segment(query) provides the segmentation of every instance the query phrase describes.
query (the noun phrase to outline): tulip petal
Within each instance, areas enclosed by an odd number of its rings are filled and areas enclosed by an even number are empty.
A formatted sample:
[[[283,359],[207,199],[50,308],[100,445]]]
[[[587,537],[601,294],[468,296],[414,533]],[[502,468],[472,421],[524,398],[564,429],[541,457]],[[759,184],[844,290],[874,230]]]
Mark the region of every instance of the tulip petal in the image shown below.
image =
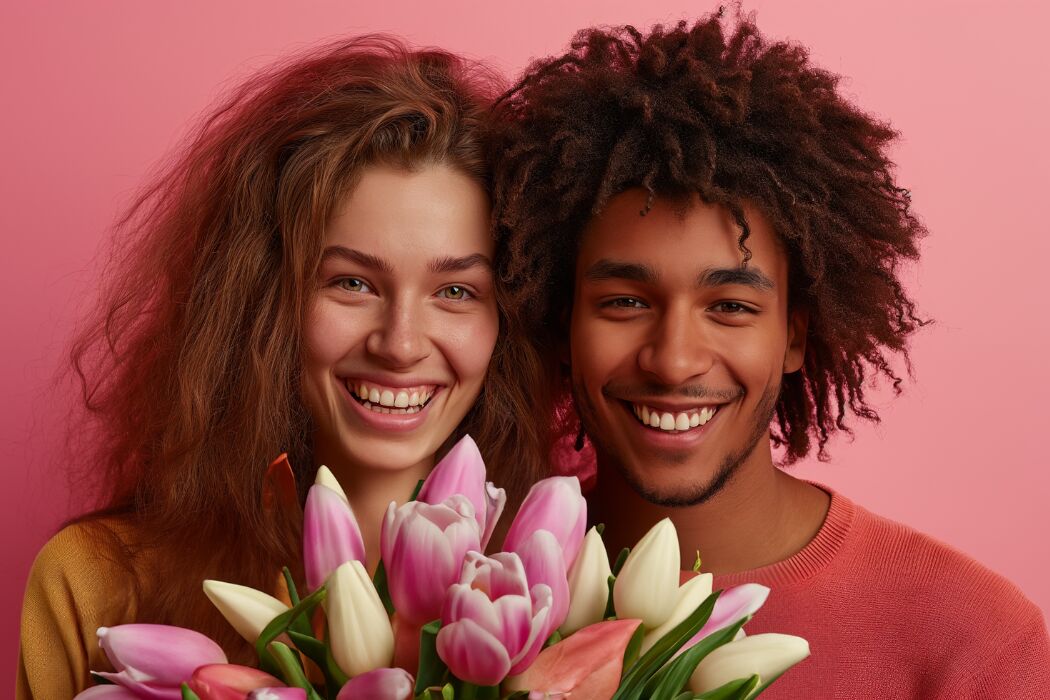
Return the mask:
[[[548,530],[562,546],[565,570],[569,570],[581,547],[586,528],[586,502],[581,493],[579,481],[576,477],[555,476],[541,480],[532,487],[508,530],[503,549],[507,551],[518,551],[521,544],[537,530]]]
[[[323,485],[316,484],[310,488],[306,502],[303,525],[304,547],[303,555],[308,587],[312,590],[318,589],[336,567],[345,562],[354,560],[365,561],[365,549],[360,529],[352,510],[345,496]]]
[[[768,633],[750,636],[729,643],[715,649],[702,660],[690,678],[689,687],[695,693],[703,693],[736,679],[759,675],[763,684],[767,684],[809,655],[809,645],[805,639],[790,635]]]
[[[586,627],[571,636],[543,650],[522,674],[509,677],[504,685],[506,691],[531,690],[554,695],[561,693],[571,697],[590,698],[611,698],[619,684],[625,650],[639,624],[639,620],[624,619],[600,622]]]
[[[163,685],[156,683],[140,681],[132,678],[126,670],[118,673],[94,672],[100,677],[120,686],[140,700],[181,700],[181,692],[178,686]]]
[[[379,668],[351,679],[340,689],[336,700],[411,700],[413,693],[415,680],[412,675],[400,668]]]
[[[433,505],[442,503],[448,498],[457,494],[466,497],[472,505],[481,530],[484,530],[488,510],[487,505],[485,482],[486,471],[484,462],[475,442],[468,434],[460,439],[438,463],[427,477],[416,500]]]
[[[485,486],[486,506],[486,517],[484,527],[482,528],[481,549],[487,548],[489,541],[506,505],[507,499],[506,490],[497,487],[491,482],[486,482]]]
[[[713,575],[706,573],[693,577],[679,587],[677,603],[669,618],[659,626],[646,632],[640,650],[640,654],[644,654],[660,639],[671,631],[691,614],[711,595],[713,586]],[[683,646],[679,653],[690,646],[703,637],[696,637],[694,641]]]
[[[652,629],[660,626],[670,617],[677,602],[680,576],[680,552],[676,530],[669,519],[665,518],[653,526],[631,551],[620,571],[613,588],[614,606],[618,617],[641,619],[646,627]]]
[[[307,697],[305,689],[294,687],[266,687],[253,690],[248,693],[246,700],[306,700]]]
[[[546,530],[538,530],[519,544],[516,550],[521,559],[530,587],[540,584],[545,584],[550,588],[552,596],[552,605],[548,620],[549,627],[545,632],[545,638],[564,622],[569,608],[569,594],[568,581],[561,547],[553,534]]]
[[[770,592],[770,588],[754,583],[747,583],[727,589],[721,594],[716,602],[709,619],[697,634],[683,646],[682,650],[689,648],[707,636],[734,623],[742,618],[753,614],[762,607]]]
[[[280,687],[284,685],[281,680],[258,669],[234,664],[214,664],[203,666],[197,669],[187,684],[201,700],[243,700],[248,692],[259,688]]]
[[[98,629],[99,642],[110,661],[118,671],[125,672],[128,678],[135,681],[177,687],[192,676],[194,670],[201,665],[227,662],[226,656],[217,644],[204,635],[192,630],[166,625],[134,623]]]
[[[121,685],[115,684],[102,685],[92,686],[82,691],[75,696],[73,700],[140,700],[139,696]]]
[[[253,644],[268,624],[276,617],[289,609],[287,605],[270,595],[249,587],[215,580],[204,580],[203,587],[205,594],[240,635]]]
[[[585,537],[581,550],[568,574],[569,588],[569,608],[565,620],[560,627],[563,636],[567,636],[593,623],[601,621],[607,607],[609,594],[608,579],[611,574],[611,568],[605,546],[597,529],[592,527]]]
[[[497,638],[472,620],[465,619],[441,627],[436,637],[436,647],[438,655],[456,676],[462,680],[479,685],[498,685],[511,669],[510,660],[506,650]]]

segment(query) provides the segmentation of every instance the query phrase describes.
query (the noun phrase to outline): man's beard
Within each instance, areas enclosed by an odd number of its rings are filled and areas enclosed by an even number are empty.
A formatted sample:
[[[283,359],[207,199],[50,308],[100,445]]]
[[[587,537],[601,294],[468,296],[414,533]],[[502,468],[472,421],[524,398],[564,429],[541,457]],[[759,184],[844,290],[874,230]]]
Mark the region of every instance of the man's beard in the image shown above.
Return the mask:
[[[780,384],[767,386],[752,414],[754,418],[750,432],[741,449],[729,453],[723,458],[711,480],[683,487],[672,492],[660,492],[646,485],[641,474],[637,474],[625,465],[594,428],[595,409],[584,392],[578,390],[574,381],[573,394],[583,428],[593,443],[601,466],[613,466],[633,490],[645,500],[655,505],[669,507],[682,507],[698,505],[708,501],[723,490],[731,481],[765,436],[773,419],[780,389]],[[691,455],[688,450],[672,456],[672,462],[686,463]]]

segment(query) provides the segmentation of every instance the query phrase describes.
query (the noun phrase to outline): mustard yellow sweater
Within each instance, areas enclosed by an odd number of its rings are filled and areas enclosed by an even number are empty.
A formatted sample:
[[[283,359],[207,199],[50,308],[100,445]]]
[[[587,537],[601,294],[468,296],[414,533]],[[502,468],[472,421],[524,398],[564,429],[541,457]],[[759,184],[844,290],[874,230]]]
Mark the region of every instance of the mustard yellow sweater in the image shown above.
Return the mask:
[[[126,570],[110,560],[89,535],[87,526],[78,524],[64,528],[47,543],[38,555],[31,569],[25,593],[21,623],[21,639],[16,692],[16,700],[68,700],[93,683],[88,672],[94,670],[113,670],[99,646],[96,631],[101,626],[111,626],[135,621],[138,602],[133,598],[134,582]]]

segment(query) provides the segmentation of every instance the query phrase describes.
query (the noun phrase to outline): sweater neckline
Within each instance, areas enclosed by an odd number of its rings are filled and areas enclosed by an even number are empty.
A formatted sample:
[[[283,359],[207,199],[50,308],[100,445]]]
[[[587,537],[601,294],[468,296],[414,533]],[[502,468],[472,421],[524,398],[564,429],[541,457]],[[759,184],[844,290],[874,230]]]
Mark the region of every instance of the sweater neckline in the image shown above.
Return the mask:
[[[754,569],[715,577],[716,588],[723,588],[750,582],[755,582],[777,587],[803,582],[828,566],[838,553],[853,527],[857,513],[857,506],[849,499],[823,484],[812,483],[830,495],[831,499],[828,512],[822,525],[814,538],[802,549],[787,559]]]

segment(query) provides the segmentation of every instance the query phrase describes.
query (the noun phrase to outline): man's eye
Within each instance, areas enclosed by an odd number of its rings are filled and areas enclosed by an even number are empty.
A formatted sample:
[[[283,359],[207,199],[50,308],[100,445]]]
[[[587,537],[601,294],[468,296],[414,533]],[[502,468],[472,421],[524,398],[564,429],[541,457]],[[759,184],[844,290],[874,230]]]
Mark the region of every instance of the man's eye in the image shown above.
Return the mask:
[[[471,293],[464,287],[456,285],[451,285],[442,289],[438,292],[438,296],[450,300],[464,300],[472,297]]]
[[[755,313],[755,310],[742,304],[735,302],[720,302],[713,307],[713,309],[722,313],[732,314],[733,315],[747,313]]]
[[[369,286],[362,280],[358,278],[346,277],[335,280],[335,285],[346,291],[353,292],[370,292],[371,290]]]
[[[611,308],[636,309],[647,308],[647,305],[639,299],[632,297],[619,297],[608,301],[603,304],[604,307]]]

